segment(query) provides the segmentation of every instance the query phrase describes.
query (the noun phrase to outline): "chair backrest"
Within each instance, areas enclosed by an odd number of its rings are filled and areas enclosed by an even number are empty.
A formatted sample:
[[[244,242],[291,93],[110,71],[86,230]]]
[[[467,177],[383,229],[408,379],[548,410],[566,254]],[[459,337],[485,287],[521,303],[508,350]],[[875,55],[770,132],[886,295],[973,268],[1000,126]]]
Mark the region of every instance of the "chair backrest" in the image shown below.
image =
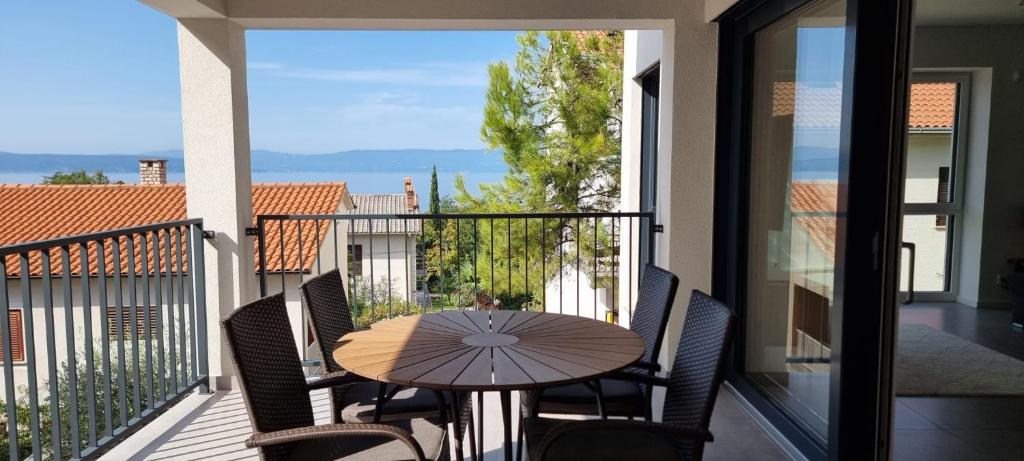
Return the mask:
[[[254,431],[260,433],[314,425],[314,417],[306,383],[288,317],[283,293],[264,298],[239,308],[221,321],[222,328],[235,368],[242,393]]]
[[[672,273],[653,265],[646,265],[639,285],[636,304],[630,324],[630,330],[640,336],[644,342],[645,350],[641,360],[648,362],[653,362],[657,360],[671,310],[679,284],[679,278]]]
[[[319,348],[326,373],[341,371],[342,367],[334,360],[332,352],[336,341],[355,329],[345,290],[339,269],[335,269],[313,278],[300,286],[301,300],[303,307],[306,311],[314,338]]]
[[[726,357],[734,335],[737,320],[730,310],[722,303],[697,290],[693,290],[674,361],[669,377],[664,403],[663,422],[672,425],[707,430],[718,391],[724,376]],[[704,443],[696,443],[689,447],[688,459],[700,459]]]

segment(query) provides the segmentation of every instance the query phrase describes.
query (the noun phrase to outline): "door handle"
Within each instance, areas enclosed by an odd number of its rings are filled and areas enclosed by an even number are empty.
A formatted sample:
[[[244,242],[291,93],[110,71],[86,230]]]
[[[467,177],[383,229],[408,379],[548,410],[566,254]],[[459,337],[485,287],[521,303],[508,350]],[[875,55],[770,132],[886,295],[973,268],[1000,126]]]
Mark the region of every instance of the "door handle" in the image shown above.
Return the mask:
[[[901,249],[908,249],[910,256],[908,270],[908,298],[902,304],[912,304],[914,301],[914,278],[916,254],[916,245],[911,242],[901,242]]]

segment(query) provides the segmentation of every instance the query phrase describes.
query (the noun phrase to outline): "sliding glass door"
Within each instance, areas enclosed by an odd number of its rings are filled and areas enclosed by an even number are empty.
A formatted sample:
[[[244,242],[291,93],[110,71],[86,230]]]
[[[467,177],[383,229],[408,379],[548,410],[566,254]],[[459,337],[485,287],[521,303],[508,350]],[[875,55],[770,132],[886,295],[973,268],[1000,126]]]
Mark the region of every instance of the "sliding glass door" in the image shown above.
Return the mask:
[[[887,449],[891,340],[899,251],[899,213],[902,183],[900,148],[905,131],[901,69],[905,69],[905,25],[909,23],[909,6],[903,1],[832,0],[742,3],[722,20],[716,185],[716,218],[714,294],[734,308],[742,322],[729,382],[804,455],[812,459],[869,459],[883,457]]]
[[[793,416],[823,444],[827,439],[831,362],[830,322],[836,282],[835,259],[840,135],[843,95],[845,21],[845,0],[824,0],[792,13],[753,34],[752,88],[747,254],[746,376],[766,395]]]

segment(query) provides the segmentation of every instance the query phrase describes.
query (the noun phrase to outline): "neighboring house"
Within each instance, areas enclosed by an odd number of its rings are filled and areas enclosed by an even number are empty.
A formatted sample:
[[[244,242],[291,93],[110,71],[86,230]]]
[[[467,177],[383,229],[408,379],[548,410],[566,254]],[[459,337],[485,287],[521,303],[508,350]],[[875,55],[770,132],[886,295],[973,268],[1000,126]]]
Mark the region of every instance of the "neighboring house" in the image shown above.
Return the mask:
[[[386,288],[382,292],[377,289],[390,283],[392,302],[400,300],[413,301],[419,291],[425,288],[418,276],[420,248],[417,244],[422,231],[422,221],[417,219],[359,219],[352,223],[352,242],[347,250],[351,259],[348,270],[350,293],[354,286],[358,290],[352,295],[367,299],[371,296],[366,291],[370,280],[375,280],[374,301],[379,304],[388,302]],[[419,201],[410,177],[404,179],[404,192],[399,194],[353,194],[354,214],[390,215],[414,214],[419,212]]]
[[[143,160],[142,165],[143,184],[54,186],[50,185],[0,185],[0,202],[5,206],[0,218],[0,246],[128,227],[187,219],[185,188],[182,184],[165,184],[162,178],[147,182],[147,177],[166,178],[158,173],[151,176],[147,174],[147,165],[155,161]],[[330,223],[324,222],[317,235],[316,226],[303,226],[301,261],[295,220],[284,224],[285,248],[282,256],[279,230],[275,225],[267,228],[267,267],[271,292],[278,292],[283,278],[294,334],[299,348],[310,342],[300,327],[302,317],[297,288],[301,281],[316,274],[315,255],[319,252],[334,254],[332,239],[324,238],[333,231]],[[293,213],[324,214],[345,213],[352,209],[352,201],[344,182],[327,183],[270,183],[252,185],[254,215]],[[13,256],[7,259],[8,277],[6,285],[11,307],[12,344],[15,366],[15,383],[20,386],[27,383],[24,355],[26,341],[35,341],[37,351],[46,351],[46,329],[42,297],[44,289],[40,257],[33,256],[29,265],[33,306],[34,332],[25,332],[19,263]],[[58,362],[66,362],[68,346],[64,334],[65,317],[62,294],[55,291],[53,295],[56,355]],[[82,351],[84,321],[82,312],[78,309],[74,316],[76,350]],[[46,354],[37,355],[37,382],[41,387],[48,378]],[[106,267],[107,293],[113,293],[112,247],[108,244]],[[121,283],[128,285],[127,243],[121,243]],[[93,339],[102,341],[101,312],[92,311]],[[72,278],[71,288],[75,307],[81,308],[81,279]],[[54,290],[59,292],[60,256],[53,253]],[[80,276],[77,249],[71,249],[72,276]],[[94,273],[90,286],[94,305],[98,305],[98,281]],[[139,246],[136,242],[136,273],[142,273]],[[108,299],[107,317],[116,318],[112,300]],[[142,305],[142,284],[137,281],[138,306]],[[186,285],[190,283],[186,269],[183,278]],[[126,326],[130,309],[124,308]],[[96,264],[93,260],[89,266],[95,271]],[[259,270],[258,252],[255,269]],[[1,387],[0,398],[6,398]]]

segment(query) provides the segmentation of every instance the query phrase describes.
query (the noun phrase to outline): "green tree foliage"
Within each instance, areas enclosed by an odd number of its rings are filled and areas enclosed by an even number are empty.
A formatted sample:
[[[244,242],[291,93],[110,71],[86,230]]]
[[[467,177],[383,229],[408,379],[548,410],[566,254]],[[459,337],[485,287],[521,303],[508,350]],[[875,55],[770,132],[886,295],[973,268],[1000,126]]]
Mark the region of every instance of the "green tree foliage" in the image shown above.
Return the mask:
[[[83,168],[76,171],[64,172],[59,171],[50,176],[44,176],[42,183],[50,185],[78,185],[101,184],[109,184],[110,180],[102,171],[97,170],[91,174],[87,173]]]
[[[580,34],[564,32],[525,32],[518,37],[520,47],[512,67],[506,62],[491,63],[481,136],[491,149],[501,149],[509,169],[501,183],[482,184],[478,193],[469,192],[461,175],[455,178],[457,211],[483,213],[612,211],[618,206],[620,191],[622,86],[622,34],[618,32]],[[460,272],[467,263],[476,273],[474,290],[500,298],[516,299],[519,306],[542,304],[544,283],[571,269],[591,273],[594,280],[618,247],[611,237],[609,220],[588,218],[582,220],[551,218],[547,219],[478,221],[475,250],[456,263],[443,262],[445,271]],[[447,247],[462,247],[465,237],[462,231],[457,239],[453,234],[443,239]]]
[[[470,208],[497,211],[601,211],[611,210],[618,204],[621,155],[622,71],[622,34],[618,32],[585,34],[585,39],[573,32],[525,32],[518,37],[520,46],[513,69],[505,62],[492,63],[488,68],[490,80],[487,92],[481,136],[491,149],[501,149],[509,169],[502,183],[483,186],[478,197],[470,194],[461,180],[456,181],[458,203]]]

